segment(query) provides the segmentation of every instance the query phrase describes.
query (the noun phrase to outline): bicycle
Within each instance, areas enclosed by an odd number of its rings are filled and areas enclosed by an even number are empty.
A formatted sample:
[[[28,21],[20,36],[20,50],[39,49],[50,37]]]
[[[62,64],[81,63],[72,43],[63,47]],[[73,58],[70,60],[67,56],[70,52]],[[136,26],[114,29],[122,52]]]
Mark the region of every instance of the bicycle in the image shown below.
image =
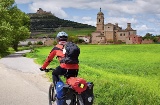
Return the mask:
[[[58,95],[55,88],[54,83],[51,83],[49,87],[49,95],[48,93],[49,99],[49,105],[55,105],[56,102],[60,104],[56,104],[57,105],[92,105],[93,103],[93,101],[94,97],[92,93],[93,93],[93,83],[91,82],[89,82],[86,84],[85,85],[83,80],[82,83],[78,84],[79,88],[78,87],[74,88],[74,85],[71,85],[75,83],[71,82],[73,83],[69,82],[67,82],[68,81],[75,79],[79,79],[79,77],[71,77],[67,79],[64,75],[65,79],[66,78],[66,82],[67,83],[64,83],[61,79],[59,75],[59,77],[61,84],[59,84],[59,85],[63,84],[63,95],[62,97],[58,97]],[[49,72],[51,70],[55,70],[52,68],[48,68],[50,69],[45,69],[45,72]],[[56,83],[58,84],[58,82]],[[85,86],[86,85],[88,86]],[[81,88],[83,89],[80,89]]]

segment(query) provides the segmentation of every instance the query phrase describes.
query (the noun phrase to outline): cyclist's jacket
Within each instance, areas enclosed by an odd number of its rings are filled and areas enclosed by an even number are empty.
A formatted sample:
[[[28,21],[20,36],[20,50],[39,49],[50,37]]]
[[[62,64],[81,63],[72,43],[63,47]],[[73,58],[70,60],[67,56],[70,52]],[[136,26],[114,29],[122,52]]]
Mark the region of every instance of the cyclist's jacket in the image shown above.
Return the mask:
[[[63,53],[63,49],[64,45],[62,44],[57,44],[51,51],[48,57],[45,61],[42,67],[44,70],[46,68],[55,56],[57,56],[57,58],[59,61],[60,62],[62,58],[64,58],[65,55]],[[77,64],[70,64],[60,63],[60,67],[64,68],[65,69],[79,69],[79,65]]]

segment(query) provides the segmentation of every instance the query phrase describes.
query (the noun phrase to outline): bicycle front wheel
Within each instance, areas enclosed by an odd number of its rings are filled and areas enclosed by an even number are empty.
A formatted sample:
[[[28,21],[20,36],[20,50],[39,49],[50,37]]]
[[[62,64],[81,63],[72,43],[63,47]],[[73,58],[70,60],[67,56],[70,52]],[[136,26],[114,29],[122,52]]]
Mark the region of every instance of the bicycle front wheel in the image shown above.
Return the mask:
[[[49,105],[57,105],[55,103],[56,99],[54,90],[55,88],[54,89],[54,84],[52,82],[49,87]]]

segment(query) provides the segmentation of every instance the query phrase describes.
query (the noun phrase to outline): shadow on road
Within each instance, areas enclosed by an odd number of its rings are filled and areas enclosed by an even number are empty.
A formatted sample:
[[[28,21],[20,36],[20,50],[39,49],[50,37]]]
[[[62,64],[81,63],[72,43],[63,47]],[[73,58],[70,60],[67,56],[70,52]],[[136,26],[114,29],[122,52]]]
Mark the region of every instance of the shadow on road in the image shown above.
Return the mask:
[[[29,50],[23,50],[25,51],[20,51],[16,52],[13,54],[11,54],[5,57],[5,58],[9,58],[22,57],[27,53],[31,51]]]

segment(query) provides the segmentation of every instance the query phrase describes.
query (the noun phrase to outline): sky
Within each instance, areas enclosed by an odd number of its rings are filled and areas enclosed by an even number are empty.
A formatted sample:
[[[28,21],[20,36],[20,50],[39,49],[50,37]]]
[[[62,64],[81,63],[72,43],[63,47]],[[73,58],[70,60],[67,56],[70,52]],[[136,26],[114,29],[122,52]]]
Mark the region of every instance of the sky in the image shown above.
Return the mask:
[[[160,0],[15,0],[17,7],[22,11],[26,13],[36,13],[36,11],[40,8],[41,8],[45,11],[50,12],[56,16],[62,19],[69,20],[77,22],[91,25],[96,26],[96,22],[97,14],[100,10],[104,13],[104,19],[105,17],[104,24],[111,23],[113,24],[118,23],[118,25],[124,29],[127,27],[127,23],[131,23],[131,27],[135,30],[137,30],[137,35],[143,36],[147,33],[150,33],[154,35],[160,35]]]

